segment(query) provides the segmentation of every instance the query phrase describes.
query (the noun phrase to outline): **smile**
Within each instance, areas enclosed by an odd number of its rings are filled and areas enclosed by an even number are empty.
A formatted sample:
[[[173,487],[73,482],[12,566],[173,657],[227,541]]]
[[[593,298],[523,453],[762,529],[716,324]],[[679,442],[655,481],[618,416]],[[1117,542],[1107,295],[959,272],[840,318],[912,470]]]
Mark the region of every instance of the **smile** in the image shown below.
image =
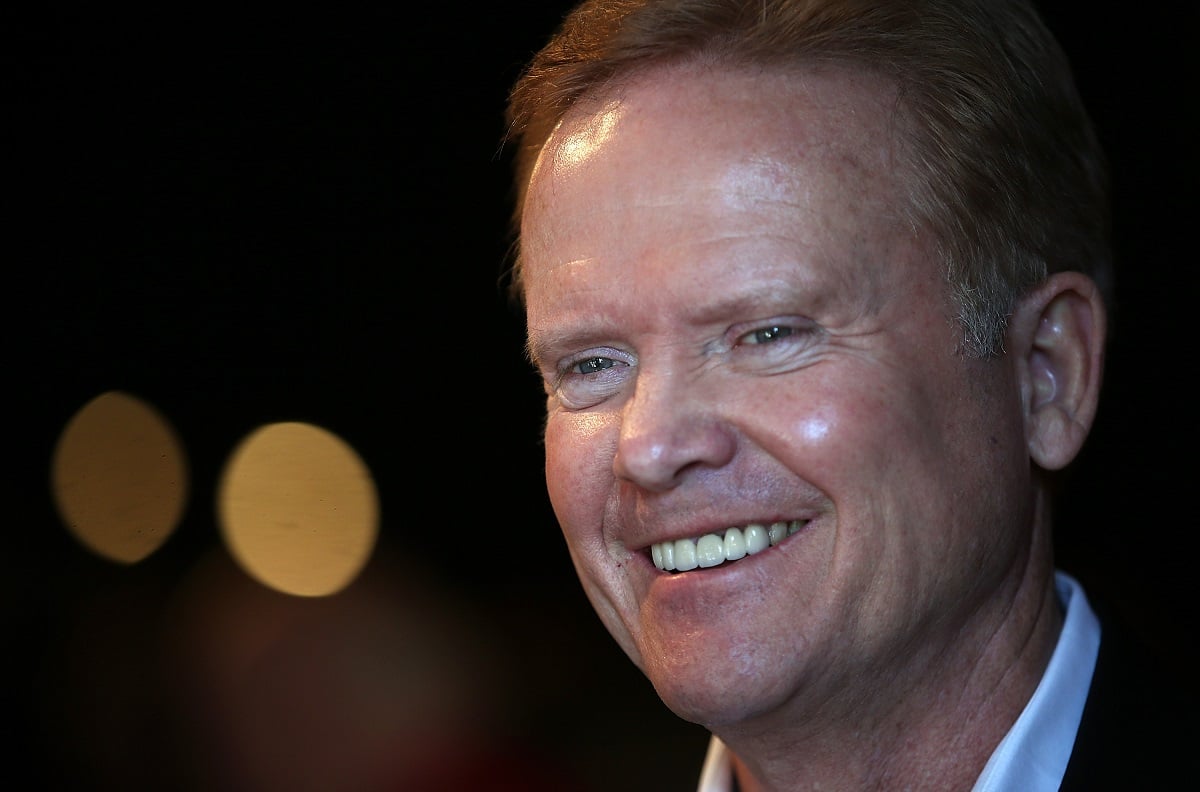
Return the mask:
[[[723,537],[715,533],[706,534],[696,539],[686,538],[654,544],[650,548],[652,559],[658,569],[666,571],[688,571],[693,569],[713,567],[728,561],[734,561],[765,550],[797,532],[807,524],[807,520],[777,521],[768,526],[756,523],[748,525],[743,528],[731,527],[725,530]]]

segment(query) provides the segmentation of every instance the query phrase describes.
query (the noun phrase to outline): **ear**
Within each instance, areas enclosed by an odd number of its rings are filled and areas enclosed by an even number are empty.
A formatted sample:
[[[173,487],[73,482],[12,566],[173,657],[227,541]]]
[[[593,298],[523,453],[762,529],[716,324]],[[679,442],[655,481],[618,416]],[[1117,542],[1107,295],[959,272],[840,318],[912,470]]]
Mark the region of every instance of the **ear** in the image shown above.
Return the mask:
[[[1066,467],[1079,452],[1090,430],[1097,410],[1102,379],[1106,330],[1106,310],[1095,283],[1080,272],[1060,272],[1052,275],[1020,300],[1009,325],[1009,344],[1017,367],[1024,407],[1027,445],[1032,460],[1043,469],[1056,470]]]

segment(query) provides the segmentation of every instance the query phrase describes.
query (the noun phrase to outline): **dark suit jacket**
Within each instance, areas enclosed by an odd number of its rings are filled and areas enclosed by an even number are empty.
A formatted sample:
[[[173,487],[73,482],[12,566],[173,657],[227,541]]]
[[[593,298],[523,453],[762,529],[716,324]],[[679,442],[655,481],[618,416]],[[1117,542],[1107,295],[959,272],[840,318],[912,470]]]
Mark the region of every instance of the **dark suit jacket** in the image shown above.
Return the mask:
[[[1183,658],[1174,656],[1147,642],[1115,608],[1092,601],[1101,625],[1101,640],[1097,664],[1071,757],[1060,789],[1064,792],[1089,792],[1109,790],[1152,792],[1159,790],[1200,790],[1200,717],[1196,682],[1200,669],[1186,667]]]

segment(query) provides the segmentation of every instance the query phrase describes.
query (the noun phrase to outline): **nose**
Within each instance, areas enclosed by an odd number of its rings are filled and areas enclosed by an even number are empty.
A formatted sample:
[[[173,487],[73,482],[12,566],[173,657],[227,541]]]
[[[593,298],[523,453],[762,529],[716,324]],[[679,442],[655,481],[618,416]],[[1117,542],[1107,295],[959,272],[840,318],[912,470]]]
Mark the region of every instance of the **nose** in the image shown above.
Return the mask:
[[[716,399],[708,398],[694,383],[678,382],[671,377],[647,378],[644,371],[639,376],[634,394],[624,407],[614,466],[615,476],[651,491],[666,491],[680,484],[691,470],[707,467],[720,467],[732,461],[736,447],[736,440],[731,428],[719,415]]]

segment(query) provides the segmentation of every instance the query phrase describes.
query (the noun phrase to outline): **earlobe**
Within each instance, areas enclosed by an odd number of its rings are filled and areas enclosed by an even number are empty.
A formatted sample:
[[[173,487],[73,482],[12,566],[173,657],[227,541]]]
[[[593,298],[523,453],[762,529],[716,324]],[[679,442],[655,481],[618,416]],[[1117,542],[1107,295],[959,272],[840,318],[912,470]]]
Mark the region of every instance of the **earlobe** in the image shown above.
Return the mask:
[[[1106,324],[1106,312],[1097,287],[1087,276],[1077,272],[1055,273],[1021,300],[1010,323],[1010,349],[1018,358],[1026,421],[1026,437],[1031,459],[1043,469],[1056,470],[1067,466],[1079,452],[1091,428],[1098,406],[1103,370]]]

